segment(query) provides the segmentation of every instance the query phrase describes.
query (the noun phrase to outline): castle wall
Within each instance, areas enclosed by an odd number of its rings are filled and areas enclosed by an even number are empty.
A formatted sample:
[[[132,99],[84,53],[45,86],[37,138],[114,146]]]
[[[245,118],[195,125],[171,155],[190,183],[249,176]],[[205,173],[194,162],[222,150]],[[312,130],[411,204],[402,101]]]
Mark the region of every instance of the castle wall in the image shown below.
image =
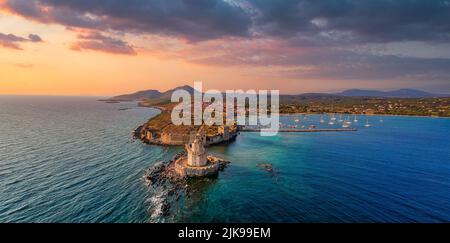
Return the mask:
[[[220,143],[229,141],[235,138],[238,134],[237,132],[233,132],[231,133],[227,133],[227,135],[225,136],[222,134],[214,136],[208,136],[207,141],[207,145],[211,145],[218,144]]]
[[[186,163],[186,157],[182,157],[175,162],[174,166],[177,173],[182,176],[196,177],[200,177],[216,175],[219,169],[219,163],[212,163],[205,166],[199,167],[195,167],[187,166]]]
[[[219,134],[223,134],[222,135],[224,141],[228,141],[230,139],[230,135],[229,128],[228,126],[220,126],[218,129]]]
[[[148,131],[150,130],[146,131],[146,135],[145,136],[147,140],[157,139],[158,137],[158,133],[154,131]]]
[[[190,135],[188,134],[181,134],[165,133],[165,132],[161,134],[161,141],[163,144],[170,145],[183,145],[189,143],[190,139]]]
[[[159,139],[160,144],[175,146],[181,146],[186,144],[191,141],[191,134],[184,134],[172,133],[168,132],[163,132],[160,134],[147,132],[145,138],[150,141],[152,140]],[[208,136],[205,143],[207,145],[212,145],[217,144],[231,140],[235,138],[238,134],[237,130],[230,130],[226,129],[221,131],[224,133],[213,136]]]
[[[207,138],[207,142],[206,142],[208,145],[220,143],[224,141],[223,137],[221,135],[218,135],[214,136],[208,136]]]

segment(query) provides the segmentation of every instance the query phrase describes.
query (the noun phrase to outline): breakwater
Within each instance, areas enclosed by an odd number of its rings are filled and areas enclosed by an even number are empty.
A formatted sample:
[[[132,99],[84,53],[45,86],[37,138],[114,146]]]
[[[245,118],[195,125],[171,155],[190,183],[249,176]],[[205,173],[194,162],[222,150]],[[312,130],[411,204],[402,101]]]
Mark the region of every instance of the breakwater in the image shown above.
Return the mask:
[[[349,128],[347,129],[279,129],[278,132],[289,133],[303,133],[322,132],[355,132],[358,130],[355,128]],[[239,132],[261,132],[261,129],[244,128],[240,128]],[[265,130],[269,132],[271,132],[276,130]]]

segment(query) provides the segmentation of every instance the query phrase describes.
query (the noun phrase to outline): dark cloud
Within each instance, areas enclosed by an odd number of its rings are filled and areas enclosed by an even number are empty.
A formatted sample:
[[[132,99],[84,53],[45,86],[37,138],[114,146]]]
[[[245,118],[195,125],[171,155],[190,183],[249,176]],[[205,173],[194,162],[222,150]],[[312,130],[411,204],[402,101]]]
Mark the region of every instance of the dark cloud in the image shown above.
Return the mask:
[[[42,42],[42,40],[40,36],[34,34],[30,34],[28,37],[30,41],[35,42]]]
[[[0,33],[0,45],[6,48],[16,49],[18,50],[22,50],[20,43],[31,41],[32,42],[41,42],[42,40],[38,35],[32,34],[29,35],[28,38],[17,36],[13,34],[6,34]]]
[[[383,42],[413,40],[418,41],[446,41],[450,39],[450,1],[446,0],[367,0],[288,0],[281,1],[259,0],[249,0],[259,12],[256,18],[256,25],[261,31],[279,36],[301,36],[318,37],[322,34],[327,35],[331,38],[335,35],[345,35],[349,41],[375,42]],[[338,40],[341,36],[335,36]],[[352,35],[350,39],[348,35]]]
[[[450,41],[450,0],[322,0],[234,0],[193,0],[131,0],[127,1],[107,0],[8,0],[5,5],[13,12],[43,22],[55,22],[68,26],[104,30],[112,30],[145,34],[157,34],[182,37],[192,41],[214,39],[233,36],[247,37],[257,34],[293,38],[303,43],[322,43],[326,41],[335,43],[376,42],[385,42],[410,40],[415,41]]]
[[[125,1],[109,0],[99,0],[95,1],[87,0],[9,0],[6,4],[12,11],[27,17],[43,22],[55,22],[74,27],[90,28],[100,30],[108,29],[112,30],[145,34],[157,34],[177,36],[193,41],[233,36],[247,36],[252,21],[242,8],[221,0],[197,0],[193,1],[185,0],[154,0],[150,1],[136,0]]]
[[[100,51],[117,54],[135,55],[137,54],[133,47],[133,46],[122,40],[114,38],[95,32],[96,33],[80,34],[78,37],[79,41],[73,43],[71,49],[76,50],[80,50],[84,49]]]
[[[425,82],[432,81],[446,81],[450,80],[450,59],[442,58],[422,58],[388,55],[376,55],[361,53],[357,53],[346,51],[339,51],[331,52],[327,51],[326,53],[322,52],[308,54],[303,56],[295,62],[295,65],[300,65],[310,66],[311,68],[287,71],[279,74],[294,78],[317,79],[352,80],[376,80],[381,81],[385,80],[394,81],[394,80],[419,81]]]

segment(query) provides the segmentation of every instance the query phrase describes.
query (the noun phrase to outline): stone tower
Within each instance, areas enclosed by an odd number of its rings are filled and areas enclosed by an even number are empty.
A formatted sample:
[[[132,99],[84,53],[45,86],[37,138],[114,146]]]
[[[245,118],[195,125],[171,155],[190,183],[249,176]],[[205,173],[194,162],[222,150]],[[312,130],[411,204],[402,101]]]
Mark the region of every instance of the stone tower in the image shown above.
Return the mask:
[[[207,157],[206,150],[204,147],[205,140],[204,136],[200,135],[197,135],[193,142],[189,144],[186,145],[186,149],[188,154],[187,163],[187,165],[194,167],[197,167],[206,166],[208,163]]]

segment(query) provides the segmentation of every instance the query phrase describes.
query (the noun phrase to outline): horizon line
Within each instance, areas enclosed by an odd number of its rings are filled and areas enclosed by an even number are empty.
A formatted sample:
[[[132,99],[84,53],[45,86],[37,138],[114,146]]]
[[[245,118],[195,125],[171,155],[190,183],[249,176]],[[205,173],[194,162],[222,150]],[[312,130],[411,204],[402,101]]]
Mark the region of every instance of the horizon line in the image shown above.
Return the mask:
[[[15,94],[7,93],[0,93],[0,96],[35,96],[40,97],[38,96],[45,97],[81,97],[104,98],[111,98],[117,96],[128,95],[144,91],[155,90],[161,93],[167,92],[178,88],[188,86],[194,88],[189,85],[182,85],[171,89],[166,90],[152,89],[146,89],[134,91],[130,93],[115,94],[109,95],[99,95],[77,94],[41,94],[19,93]],[[370,91],[389,92],[408,89],[410,90],[414,90],[418,91],[425,92],[436,95],[450,95],[450,92],[442,92],[438,93],[433,91],[427,91],[422,89],[416,88],[410,88],[384,89],[375,89],[353,88],[350,88],[337,91],[316,91],[310,92],[288,93],[280,93],[280,95],[291,95],[314,94],[329,94],[331,95],[341,93],[345,91],[353,90]],[[224,93],[225,91],[221,92]]]

